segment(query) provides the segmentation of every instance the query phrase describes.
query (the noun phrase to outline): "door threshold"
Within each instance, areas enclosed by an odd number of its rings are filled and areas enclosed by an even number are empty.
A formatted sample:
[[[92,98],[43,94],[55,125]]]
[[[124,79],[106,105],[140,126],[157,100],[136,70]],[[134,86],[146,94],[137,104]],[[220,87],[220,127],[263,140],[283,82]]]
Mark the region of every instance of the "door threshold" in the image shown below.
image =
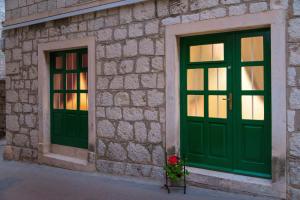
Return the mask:
[[[64,146],[60,145],[52,144],[50,146],[50,152],[46,152],[42,154],[39,155],[39,163],[57,167],[62,168],[79,171],[96,171],[96,169],[94,159],[90,158],[95,154],[92,152],[90,152],[86,149],[81,149],[73,147]]]
[[[243,193],[261,196],[267,197],[284,198],[285,191],[280,191],[280,188],[277,188],[276,185],[272,184],[272,180],[260,178],[234,174],[204,169],[201,168],[187,167],[187,170],[191,173],[187,178],[188,182],[192,185],[204,187],[211,189],[220,189],[226,191],[239,193]]]

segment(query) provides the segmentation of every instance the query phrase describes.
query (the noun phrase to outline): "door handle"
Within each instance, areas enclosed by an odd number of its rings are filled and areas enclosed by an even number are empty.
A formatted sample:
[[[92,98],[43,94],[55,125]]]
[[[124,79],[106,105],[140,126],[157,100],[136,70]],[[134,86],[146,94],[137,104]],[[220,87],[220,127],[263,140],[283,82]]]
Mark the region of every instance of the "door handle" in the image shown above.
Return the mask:
[[[223,100],[227,100],[229,109],[229,111],[232,111],[232,93],[229,93],[228,97],[226,98],[221,99]]]

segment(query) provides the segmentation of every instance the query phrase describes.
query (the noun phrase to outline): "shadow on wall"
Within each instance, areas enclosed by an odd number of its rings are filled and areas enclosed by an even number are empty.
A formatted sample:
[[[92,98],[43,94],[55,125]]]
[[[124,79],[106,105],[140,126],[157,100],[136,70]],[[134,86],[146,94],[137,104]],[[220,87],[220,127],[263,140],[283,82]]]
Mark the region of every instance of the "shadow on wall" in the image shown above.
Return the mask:
[[[0,80],[0,139],[5,136],[5,80]]]

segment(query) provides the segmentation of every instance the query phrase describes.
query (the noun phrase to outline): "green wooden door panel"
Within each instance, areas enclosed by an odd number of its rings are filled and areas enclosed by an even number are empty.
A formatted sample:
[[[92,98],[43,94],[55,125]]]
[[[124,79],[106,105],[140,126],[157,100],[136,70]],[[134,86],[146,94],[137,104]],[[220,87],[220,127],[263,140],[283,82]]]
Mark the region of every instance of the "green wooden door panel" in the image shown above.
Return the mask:
[[[88,148],[88,113],[86,108],[82,109],[80,105],[86,105],[86,101],[80,99],[80,94],[88,94],[87,87],[83,87],[82,84],[87,86],[87,79],[81,75],[87,72],[88,68],[87,64],[83,58],[87,53],[87,49],[79,49],[77,50],[73,50],[50,53],[50,68],[51,66],[50,88],[51,128],[51,141],[53,144],[57,144],[81,148]],[[69,59],[69,66],[67,69],[67,59]],[[72,53],[74,57],[70,56]],[[69,54],[69,58],[66,58]]]
[[[187,152],[198,155],[204,155],[205,153],[204,145],[203,131],[204,133],[203,127],[203,123],[195,122],[190,122],[188,123],[187,132],[189,133],[187,137],[187,138],[189,145],[187,151]]]
[[[210,35],[185,37],[180,40],[181,47],[180,51],[181,57],[180,62],[181,66],[180,70],[181,120],[181,152],[188,160],[187,165],[261,177],[270,178],[271,170],[271,86],[270,75],[271,71],[270,62],[270,35],[268,29],[253,30]],[[252,118],[248,120],[250,112],[246,103],[251,99]],[[252,51],[248,53],[254,45],[257,50],[262,45],[261,51]],[[223,55],[218,49],[224,49]],[[203,95],[203,99],[194,97]],[[192,68],[196,70],[189,72]],[[262,108],[264,112],[259,112]],[[194,80],[190,83],[189,79]]]

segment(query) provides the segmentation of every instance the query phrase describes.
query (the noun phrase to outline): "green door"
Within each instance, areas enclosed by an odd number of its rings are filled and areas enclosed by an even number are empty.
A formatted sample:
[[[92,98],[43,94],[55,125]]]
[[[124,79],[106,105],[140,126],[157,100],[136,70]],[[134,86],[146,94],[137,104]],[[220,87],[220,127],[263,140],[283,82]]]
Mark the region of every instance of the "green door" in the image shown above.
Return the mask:
[[[81,148],[88,148],[88,62],[87,49],[80,49],[78,50],[63,51],[50,53],[50,78],[51,124],[51,143]]]
[[[181,124],[181,152],[187,159],[187,164],[191,166],[223,171],[267,178],[271,178],[271,115],[270,110],[271,106],[270,69],[270,35],[268,29],[256,30],[209,35],[194,36],[181,38]]]

